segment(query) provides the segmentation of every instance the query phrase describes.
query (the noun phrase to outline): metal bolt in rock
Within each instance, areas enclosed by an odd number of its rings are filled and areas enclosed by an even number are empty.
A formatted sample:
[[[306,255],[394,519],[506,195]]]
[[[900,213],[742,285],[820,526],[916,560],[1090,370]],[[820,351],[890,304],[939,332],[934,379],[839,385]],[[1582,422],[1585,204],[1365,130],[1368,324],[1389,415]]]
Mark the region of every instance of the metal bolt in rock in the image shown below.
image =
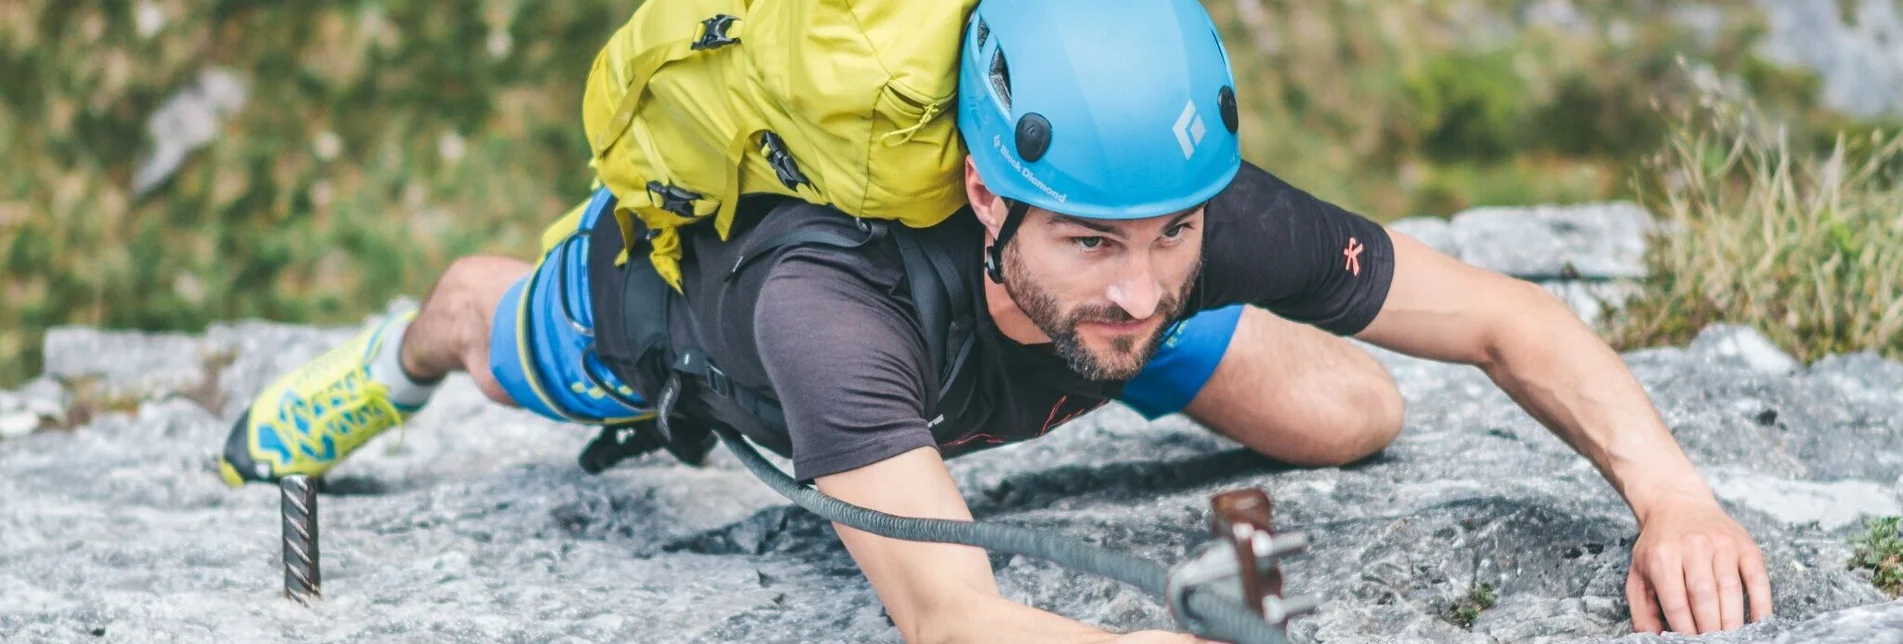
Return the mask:
[[[317,494],[312,480],[302,475],[289,475],[280,480],[285,593],[287,597],[307,605],[313,600],[321,598],[318,539]]]
[[[1275,533],[1272,520],[1272,503],[1267,494],[1257,487],[1223,492],[1212,497],[1211,529],[1216,539],[1204,545],[1196,556],[1172,570],[1166,592],[1166,601],[1177,620],[1200,634],[1209,629],[1188,607],[1189,596],[1200,590],[1208,590],[1241,604],[1272,627],[1278,635],[1285,635],[1287,623],[1292,618],[1314,612],[1320,604],[1313,597],[1285,597],[1279,560],[1306,552],[1310,541],[1304,533]]]

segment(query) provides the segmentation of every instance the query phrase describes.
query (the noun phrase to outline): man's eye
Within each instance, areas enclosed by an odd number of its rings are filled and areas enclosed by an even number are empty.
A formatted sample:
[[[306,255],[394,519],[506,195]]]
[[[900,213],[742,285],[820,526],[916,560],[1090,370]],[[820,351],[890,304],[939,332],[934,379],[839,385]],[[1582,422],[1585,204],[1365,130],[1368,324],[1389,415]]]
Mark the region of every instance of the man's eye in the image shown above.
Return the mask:
[[[1179,237],[1186,231],[1189,229],[1190,225],[1186,223],[1173,226],[1165,231],[1164,237],[1172,239]]]
[[[1104,243],[1104,238],[1100,236],[1091,236],[1089,237],[1080,237],[1074,238],[1075,243],[1087,250],[1099,248]]]

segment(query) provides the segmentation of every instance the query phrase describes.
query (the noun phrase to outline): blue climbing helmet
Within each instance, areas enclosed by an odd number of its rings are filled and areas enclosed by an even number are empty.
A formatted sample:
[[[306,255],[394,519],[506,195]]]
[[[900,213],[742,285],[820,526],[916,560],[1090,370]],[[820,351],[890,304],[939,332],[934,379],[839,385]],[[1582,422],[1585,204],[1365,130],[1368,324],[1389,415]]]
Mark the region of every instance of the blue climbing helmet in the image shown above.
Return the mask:
[[[984,0],[968,18],[960,62],[958,127],[981,178],[993,192],[1013,202],[1014,212],[1028,204],[1071,216],[1100,219],[1140,219],[1182,211],[1207,201],[1228,184],[1239,170],[1238,119],[1231,68],[1215,25],[1198,0]]]

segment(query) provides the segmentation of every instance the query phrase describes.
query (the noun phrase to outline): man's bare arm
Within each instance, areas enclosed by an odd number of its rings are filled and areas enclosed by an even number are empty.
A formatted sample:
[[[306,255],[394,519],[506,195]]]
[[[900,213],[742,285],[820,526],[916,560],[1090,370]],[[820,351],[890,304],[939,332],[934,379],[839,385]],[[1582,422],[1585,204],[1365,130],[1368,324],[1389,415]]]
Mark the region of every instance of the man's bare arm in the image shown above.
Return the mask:
[[[1373,322],[1356,337],[1418,357],[1478,366],[1534,418],[1594,463],[1642,518],[1660,495],[1680,495],[1708,502],[1713,496],[1663,424],[1648,396],[1615,353],[1562,302],[1539,286],[1462,263],[1401,234],[1392,232],[1396,266],[1388,300]]]
[[[835,528],[907,641],[919,643],[964,642],[1108,642],[1112,641],[1193,642],[1191,637],[1152,632],[1132,635],[1126,639],[1060,616],[1011,601],[1000,595],[984,550],[973,547],[899,540],[877,536],[835,523]],[[913,450],[871,465],[816,479],[820,490],[843,501],[898,516],[971,520],[970,512],[937,451],[929,447]]]
[[[1748,590],[1752,618],[1767,617],[1771,608],[1769,586],[1760,552],[1743,529],[1723,513],[1711,491],[1667,429],[1646,393],[1617,354],[1562,302],[1538,286],[1462,263],[1392,230],[1395,259],[1394,279],[1385,307],[1358,337],[1411,355],[1478,366],[1532,416],[1593,463],[1629,504],[1642,529],[1628,590],[1637,630],[1657,630],[1657,609],[1662,609],[1674,631],[1705,632],[1736,627],[1744,621],[1743,593]],[[1649,605],[1654,593],[1661,605]]]

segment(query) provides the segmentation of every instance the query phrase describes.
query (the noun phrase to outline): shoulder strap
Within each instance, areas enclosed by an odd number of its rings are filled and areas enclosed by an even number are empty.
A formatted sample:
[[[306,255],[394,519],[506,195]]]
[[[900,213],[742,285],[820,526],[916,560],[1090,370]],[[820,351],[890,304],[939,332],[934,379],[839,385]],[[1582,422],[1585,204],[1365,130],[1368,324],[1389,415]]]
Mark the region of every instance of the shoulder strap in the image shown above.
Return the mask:
[[[887,234],[886,222],[854,218],[855,224],[860,234],[855,236],[843,232],[825,228],[801,228],[782,233],[742,251],[723,280],[731,280],[738,276],[741,270],[755,260],[769,256],[776,249],[805,245],[820,245],[844,248],[858,248],[879,239]]]
[[[669,365],[670,380],[657,405],[662,433],[672,435],[670,419],[672,405],[679,389],[678,374],[685,374],[699,379],[711,392],[729,399],[770,426],[785,428],[786,422],[783,409],[771,391],[758,391],[733,381],[698,347],[689,346],[680,350]],[[883,221],[853,219],[857,233],[839,230],[835,227],[805,227],[791,230],[750,245],[744,249],[723,279],[732,280],[757,259],[772,256],[774,251],[798,246],[817,245],[844,248],[858,248],[886,236],[890,227]],[[802,202],[789,200],[782,207],[802,207]]]
[[[972,386],[964,377],[975,340],[975,303],[957,269],[958,263],[951,251],[937,241],[943,236],[901,226],[895,233],[913,300],[918,312],[932,361],[938,371],[937,411],[941,418],[961,412],[969,401]]]
[[[940,418],[955,417],[970,403],[973,388],[966,367],[975,346],[976,305],[965,280],[959,279],[960,261],[940,240],[944,236],[876,220],[855,220],[859,235],[826,227],[800,228],[764,240],[738,257],[725,279],[732,279],[756,259],[772,255],[774,250],[806,245],[858,248],[888,235],[895,238],[915,305],[918,309],[932,364],[937,368],[938,388],[935,408]],[[670,417],[681,374],[697,378],[716,394],[731,399],[761,420],[776,427],[785,427],[784,411],[770,391],[755,391],[732,381],[696,347],[685,347],[667,366],[670,382],[656,404],[662,434],[672,435]]]

